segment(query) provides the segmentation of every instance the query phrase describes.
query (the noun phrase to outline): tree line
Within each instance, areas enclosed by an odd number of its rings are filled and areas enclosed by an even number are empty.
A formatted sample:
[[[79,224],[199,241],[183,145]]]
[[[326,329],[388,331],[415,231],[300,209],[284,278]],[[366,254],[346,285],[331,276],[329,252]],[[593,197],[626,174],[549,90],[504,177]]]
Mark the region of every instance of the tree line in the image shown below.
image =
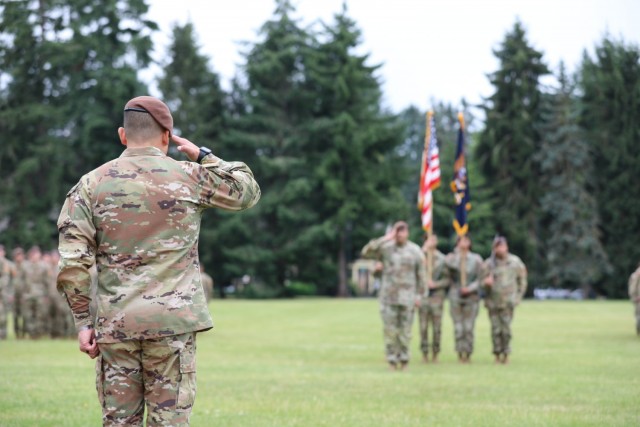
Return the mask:
[[[264,196],[256,208],[236,216],[210,211],[204,217],[199,247],[201,259],[218,284],[229,284],[244,276],[252,278],[246,296],[281,296],[294,294],[345,295],[349,294],[348,267],[365,243],[399,218],[410,221],[414,241],[422,239],[416,202],[421,153],[424,142],[425,112],[413,106],[394,113],[383,106],[379,68],[361,50],[362,34],[344,6],[329,23],[304,27],[289,0],[276,0],[274,13],[260,28],[257,42],[245,44],[243,61],[228,90],[222,90],[220,79],[201,49],[193,24],[175,25],[156,86],[173,113],[176,133],[212,148],[221,158],[249,163],[261,185]],[[634,185],[640,174],[640,64],[638,47],[605,36],[590,56],[586,51],[577,72],[569,74],[561,63],[553,74],[543,55],[529,44],[524,26],[518,20],[494,52],[501,65],[489,77],[495,91],[482,105],[484,120],[465,136],[473,207],[468,218],[475,250],[486,256],[495,233],[508,236],[513,252],[523,257],[534,285],[587,288],[610,297],[624,296],[627,277],[640,259],[640,251],[633,238],[640,230],[640,186]],[[0,242],[10,246],[38,244],[54,248],[58,240],[55,222],[66,192],[85,173],[120,154],[122,150],[116,135],[126,100],[149,91],[138,72],[151,64],[152,34],[159,26],[145,17],[149,7],[144,0],[67,0],[55,2],[0,2],[0,183]],[[463,99],[459,106],[433,100],[444,184],[452,175],[458,108],[463,110],[467,123],[480,122]],[[443,251],[453,247],[453,198],[446,185],[435,191],[434,231],[441,236]],[[557,85],[543,85],[541,79],[554,74]]]

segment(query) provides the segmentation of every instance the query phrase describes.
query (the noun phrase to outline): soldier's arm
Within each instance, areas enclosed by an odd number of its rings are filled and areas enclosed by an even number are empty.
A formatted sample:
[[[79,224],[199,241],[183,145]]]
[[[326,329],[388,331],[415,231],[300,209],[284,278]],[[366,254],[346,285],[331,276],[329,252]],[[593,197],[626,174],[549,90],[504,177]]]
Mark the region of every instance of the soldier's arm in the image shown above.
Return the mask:
[[[635,273],[630,276],[628,284],[628,291],[630,299],[634,302],[640,297],[640,274]]]
[[[57,280],[57,290],[65,295],[73,314],[76,327],[94,325],[89,310],[91,280],[89,269],[95,262],[96,243],[95,238],[96,231],[92,219],[90,208],[90,200],[86,189],[86,185],[81,182],[68,193],[58,221],[60,262]]]
[[[423,252],[420,250],[416,251],[417,255],[416,266],[416,275],[417,287],[416,291],[418,296],[428,295],[428,288],[426,266],[425,258]]]
[[[386,236],[385,236],[372,240],[364,246],[361,252],[361,257],[369,259],[380,259],[381,257],[382,248],[383,244],[387,241]]]
[[[527,289],[528,285],[527,270],[525,265],[521,262],[518,269],[517,281],[518,293],[518,303],[523,299]]]
[[[434,285],[434,289],[444,289],[450,286],[451,282],[451,276],[450,271],[447,267],[443,258],[443,263],[436,280],[433,280]]]
[[[241,162],[227,162],[209,153],[203,160],[197,172],[200,186],[200,200],[202,205],[206,207],[215,207],[231,211],[240,211],[252,207],[260,200],[261,190],[250,169],[247,165]]]
[[[481,258],[475,260],[474,271],[475,269],[475,280],[471,282],[467,285],[468,290],[471,292],[476,292],[479,290],[480,286],[480,281],[483,274],[483,269],[482,265],[483,263]]]

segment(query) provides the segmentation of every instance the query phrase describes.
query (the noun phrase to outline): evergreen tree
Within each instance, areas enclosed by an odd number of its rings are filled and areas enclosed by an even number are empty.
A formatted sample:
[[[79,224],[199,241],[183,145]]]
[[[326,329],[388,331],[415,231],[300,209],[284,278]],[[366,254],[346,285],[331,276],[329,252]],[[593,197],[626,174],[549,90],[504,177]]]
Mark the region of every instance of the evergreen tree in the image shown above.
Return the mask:
[[[496,231],[508,237],[512,251],[521,256],[530,269],[533,283],[537,281],[543,270],[539,241],[540,227],[538,221],[540,213],[540,199],[544,191],[539,182],[540,171],[534,155],[540,151],[542,137],[540,133],[541,118],[540,103],[541,98],[540,77],[550,72],[542,61],[542,53],[530,46],[526,38],[525,30],[520,22],[516,22],[513,28],[506,36],[499,49],[493,52],[500,62],[500,69],[490,75],[490,80],[496,91],[487,101],[486,111],[486,126],[480,137],[476,153],[480,169],[491,188],[491,201],[495,209],[494,219],[498,227]]]
[[[137,79],[137,69],[149,62],[147,53],[151,46],[148,31],[156,25],[142,19],[147,7],[142,0],[70,0],[62,2],[5,2],[0,13],[0,68],[2,72],[0,99],[0,128],[6,136],[0,156],[0,177],[2,181],[0,217],[0,231],[5,228],[3,237],[10,245],[39,243],[49,247],[55,245],[56,230],[55,223],[66,192],[78,179],[79,175],[118,155],[121,149],[116,133],[117,125],[121,122],[123,103],[136,93],[143,91]]]
[[[209,57],[201,54],[192,22],[182,26],[174,25],[172,32],[172,42],[168,49],[167,59],[163,65],[164,72],[158,83],[163,99],[171,109],[174,120],[174,132],[189,139],[198,145],[210,147],[216,155],[220,155],[225,122],[225,95],[220,86],[219,76],[211,69]],[[230,261],[222,255],[220,248],[232,243],[225,240],[225,215],[215,210],[205,214],[202,221],[199,245],[200,260],[217,283],[227,283],[231,279],[224,273]],[[171,145],[170,155],[182,157]]]
[[[557,287],[571,287],[584,286],[586,290],[603,278],[609,267],[606,255],[601,245],[596,201],[593,195],[591,182],[594,176],[590,148],[578,124],[578,114],[574,92],[574,88],[561,63],[558,80],[560,85],[556,94],[546,96],[544,120],[544,138],[541,150],[536,156],[542,174],[540,183],[545,190],[541,205],[547,270],[544,278]]]
[[[230,129],[224,143],[224,155],[230,158],[238,158],[250,165],[262,189],[262,199],[254,209],[239,217],[230,218],[225,224],[225,231],[235,242],[220,249],[230,261],[228,273],[236,277],[248,274],[275,294],[282,293],[284,285],[293,280],[299,280],[299,273],[310,265],[312,242],[302,232],[315,222],[315,209],[307,202],[311,189],[307,172],[309,167],[304,148],[309,135],[304,126],[310,120],[313,103],[305,87],[306,60],[310,44],[310,36],[290,15],[295,11],[289,0],[278,0],[274,16],[261,27],[260,34],[263,40],[252,45],[246,56],[246,62],[243,66],[244,81],[236,80],[232,97],[234,109]]]
[[[380,83],[375,74],[379,66],[368,66],[368,55],[359,55],[355,53],[361,42],[361,34],[355,23],[347,14],[345,6],[332,25],[325,27],[324,41],[315,49],[310,61],[308,83],[315,97],[314,121],[307,151],[312,154],[307,163],[312,166],[313,188],[310,194],[310,202],[319,216],[317,225],[310,230],[327,250],[326,254],[333,254],[337,267],[337,294],[343,296],[348,294],[347,265],[359,252],[368,239],[385,231],[380,227],[399,219],[408,219],[410,206],[404,203],[399,188],[405,175],[403,165],[395,150],[402,142],[401,130],[395,123],[395,119],[382,109]]]
[[[603,233],[602,242],[614,269],[606,283],[605,289],[608,295],[614,297],[625,297],[628,276],[634,271],[640,258],[640,247],[634,237],[640,233],[640,188],[636,183],[640,174],[640,121],[640,51],[637,46],[615,41],[607,37],[597,44],[593,58],[585,53],[580,74],[581,104],[580,123],[585,130],[588,143],[593,154],[595,192]]]

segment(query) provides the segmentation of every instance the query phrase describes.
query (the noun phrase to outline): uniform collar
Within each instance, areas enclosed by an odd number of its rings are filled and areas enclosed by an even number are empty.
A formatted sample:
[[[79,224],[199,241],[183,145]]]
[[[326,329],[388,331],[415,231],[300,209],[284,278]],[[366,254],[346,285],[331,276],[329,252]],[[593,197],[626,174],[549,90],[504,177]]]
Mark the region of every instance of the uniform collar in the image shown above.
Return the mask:
[[[147,146],[149,147],[139,147],[131,148],[129,147],[124,150],[120,157],[125,157],[148,156],[166,156],[159,148],[153,147]]]

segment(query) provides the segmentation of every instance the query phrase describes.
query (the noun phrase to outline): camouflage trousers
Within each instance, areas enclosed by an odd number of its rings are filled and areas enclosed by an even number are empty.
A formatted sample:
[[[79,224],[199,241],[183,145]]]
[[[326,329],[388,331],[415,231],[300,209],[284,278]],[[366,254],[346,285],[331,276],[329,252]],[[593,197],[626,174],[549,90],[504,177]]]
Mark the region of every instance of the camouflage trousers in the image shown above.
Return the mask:
[[[177,335],[153,339],[127,341],[119,343],[98,343],[101,354],[96,361],[96,383],[98,396],[102,409],[104,426],[142,426],[146,403],[147,413],[146,426],[188,426],[190,416],[196,393],[196,364],[195,360],[196,340],[195,332]]]
[[[424,356],[429,353],[429,329],[432,329],[432,343],[431,347],[433,355],[440,352],[442,318],[443,308],[443,303],[442,299],[435,301],[429,300],[423,301],[418,313],[420,337],[420,348]]]
[[[380,304],[380,311],[383,323],[384,342],[387,361],[391,363],[405,362],[409,362],[409,348],[411,337],[411,332],[413,321],[413,315],[414,311],[413,306],[409,306],[385,304]]]
[[[13,305],[13,323],[14,331],[16,338],[23,339],[25,334],[25,330],[24,319],[23,314],[26,308],[24,300],[21,293],[16,292]]]
[[[636,331],[639,336],[640,334],[640,303],[636,303],[635,306],[636,325]]]
[[[475,301],[467,301],[463,303],[453,301],[450,305],[450,311],[454,325],[455,337],[455,345],[457,353],[463,353],[472,354],[474,345],[474,327],[479,308],[479,303]]]
[[[513,307],[506,307],[502,308],[488,308],[491,327],[491,331],[493,347],[493,354],[511,354],[510,342],[512,336],[511,331],[511,324],[513,317]]]
[[[49,333],[49,302],[47,297],[43,296],[34,296],[25,298],[22,312],[23,322],[23,326],[25,330],[31,338],[37,338]]]

